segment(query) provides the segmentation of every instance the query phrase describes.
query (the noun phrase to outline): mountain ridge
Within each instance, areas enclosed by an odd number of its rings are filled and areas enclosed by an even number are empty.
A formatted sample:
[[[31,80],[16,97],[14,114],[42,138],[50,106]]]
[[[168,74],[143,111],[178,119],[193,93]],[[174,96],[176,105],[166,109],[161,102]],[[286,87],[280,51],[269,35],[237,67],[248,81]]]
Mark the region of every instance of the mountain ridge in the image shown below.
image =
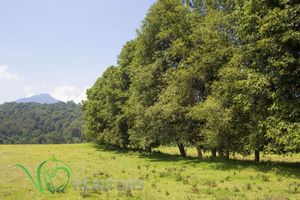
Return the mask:
[[[50,95],[46,93],[41,93],[43,94],[34,95],[30,97],[22,98],[19,99],[13,102],[20,103],[31,103],[48,104],[52,104],[62,102],[62,101],[56,99]]]

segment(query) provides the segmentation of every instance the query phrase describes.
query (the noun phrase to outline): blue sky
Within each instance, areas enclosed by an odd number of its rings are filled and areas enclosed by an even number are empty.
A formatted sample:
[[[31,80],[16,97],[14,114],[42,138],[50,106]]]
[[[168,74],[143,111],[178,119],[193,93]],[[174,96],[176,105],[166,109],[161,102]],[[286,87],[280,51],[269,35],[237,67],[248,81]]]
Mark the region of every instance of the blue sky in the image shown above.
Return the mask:
[[[125,42],[134,38],[139,27],[148,10],[155,0],[50,0],[0,0],[0,103],[11,101],[27,96],[43,93],[48,93],[57,98],[64,101],[71,100],[78,102],[85,97],[85,90],[90,87],[109,65],[116,64],[117,56]]]

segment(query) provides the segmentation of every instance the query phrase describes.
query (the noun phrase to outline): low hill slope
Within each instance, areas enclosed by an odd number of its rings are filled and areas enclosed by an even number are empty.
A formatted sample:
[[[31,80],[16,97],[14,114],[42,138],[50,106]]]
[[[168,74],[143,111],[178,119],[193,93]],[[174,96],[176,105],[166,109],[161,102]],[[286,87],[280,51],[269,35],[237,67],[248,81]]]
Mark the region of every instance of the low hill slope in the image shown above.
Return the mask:
[[[0,144],[16,144],[24,143],[22,144],[33,143],[67,143],[82,142],[82,122],[81,106],[71,102],[65,103],[59,102],[61,103],[49,104],[27,103],[6,103],[0,106]]]

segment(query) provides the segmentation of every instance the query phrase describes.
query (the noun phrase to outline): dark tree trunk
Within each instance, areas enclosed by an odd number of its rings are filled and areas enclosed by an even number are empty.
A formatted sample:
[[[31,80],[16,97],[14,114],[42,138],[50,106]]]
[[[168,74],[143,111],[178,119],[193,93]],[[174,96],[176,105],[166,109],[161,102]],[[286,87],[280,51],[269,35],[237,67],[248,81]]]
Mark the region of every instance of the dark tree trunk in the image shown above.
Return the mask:
[[[152,147],[150,146],[148,146],[145,148],[146,152],[152,152]]]
[[[203,158],[203,156],[202,151],[200,146],[195,147],[197,148],[198,159],[199,158]]]
[[[260,162],[260,153],[257,149],[255,152],[255,162]]]
[[[124,149],[128,149],[128,147],[126,143],[122,143],[124,144],[122,145]]]
[[[231,158],[230,157],[230,151],[227,149],[226,148],[225,157],[227,159]]]
[[[224,158],[224,156],[223,149],[219,148],[217,149],[218,153],[218,156],[222,158]]]
[[[216,158],[217,150],[216,149],[212,149],[211,151],[212,155],[212,158]]]
[[[186,157],[186,152],[184,148],[184,145],[181,143],[176,144],[178,145],[179,151],[181,156]]]

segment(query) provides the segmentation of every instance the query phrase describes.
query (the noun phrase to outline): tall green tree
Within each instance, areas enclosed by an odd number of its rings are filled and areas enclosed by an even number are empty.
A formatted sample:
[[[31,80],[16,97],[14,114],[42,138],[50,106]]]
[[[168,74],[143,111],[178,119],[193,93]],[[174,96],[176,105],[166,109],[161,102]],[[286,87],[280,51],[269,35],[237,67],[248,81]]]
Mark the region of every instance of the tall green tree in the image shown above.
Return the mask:
[[[156,126],[155,122],[149,124],[149,116],[146,115],[151,112],[152,107],[158,102],[160,94],[166,86],[163,76],[169,69],[178,67],[182,59],[186,56],[189,44],[187,38],[190,33],[190,24],[187,17],[190,10],[182,5],[180,1],[174,0],[160,0],[155,4],[153,5],[146,17],[136,39],[136,53],[132,67],[132,82],[130,90],[130,97],[128,103],[128,114],[133,119],[129,131],[130,138],[133,142],[133,144],[143,147],[150,148],[158,144],[159,142],[156,131]]]
[[[119,67],[110,66],[104,73],[102,77],[98,79],[92,88],[88,90],[87,94],[89,99],[84,103],[83,108],[85,112],[85,131],[87,136],[91,138],[95,138],[98,143],[115,145],[120,147],[124,147],[126,148],[129,143],[127,131],[127,121],[123,111],[123,107],[126,101],[127,97],[127,77],[124,73],[124,70]]]
[[[299,124],[300,113],[299,82],[300,73],[299,68],[299,13],[299,4],[295,1],[269,1],[245,0],[239,2],[236,8],[236,31],[244,57],[243,62],[244,66],[251,69],[261,77],[265,77],[268,81],[269,96],[271,99],[271,104],[267,103],[264,110],[269,113],[263,117],[265,118],[258,121],[266,121],[263,126],[266,131],[266,137],[272,139],[269,144],[270,149],[278,152],[295,151],[299,151]],[[262,106],[263,101],[258,102]]]

